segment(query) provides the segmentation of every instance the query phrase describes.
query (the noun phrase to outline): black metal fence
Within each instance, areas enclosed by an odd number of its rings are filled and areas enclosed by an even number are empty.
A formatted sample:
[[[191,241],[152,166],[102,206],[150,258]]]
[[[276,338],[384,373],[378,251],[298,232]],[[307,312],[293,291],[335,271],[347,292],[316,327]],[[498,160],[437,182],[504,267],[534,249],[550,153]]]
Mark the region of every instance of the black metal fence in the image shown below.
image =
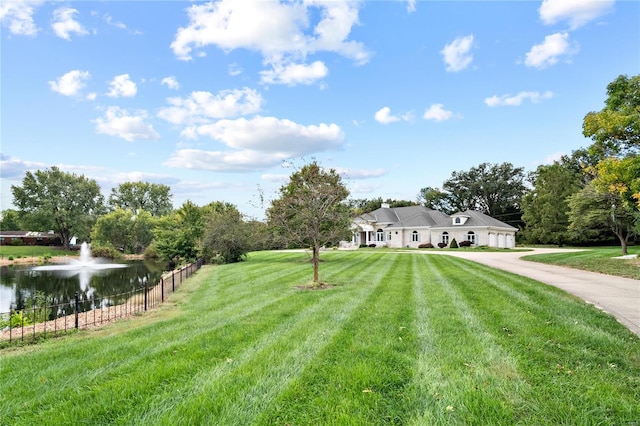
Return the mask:
[[[18,340],[35,340],[40,337],[64,333],[70,330],[83,329],[99,326],[141,313],[158,306],[164,302],[166,295],[178,289],[184,281],[201,268],[203,260],[198,261],[163,275],[158,283],[152,286],[145,282],[143,286],[127,292],[99,297],[85,297],[76,292],[74,299],[58,303],[48,302],[46,298],[41,300],[35,299],[32,307],[0,313],[0,343]]]

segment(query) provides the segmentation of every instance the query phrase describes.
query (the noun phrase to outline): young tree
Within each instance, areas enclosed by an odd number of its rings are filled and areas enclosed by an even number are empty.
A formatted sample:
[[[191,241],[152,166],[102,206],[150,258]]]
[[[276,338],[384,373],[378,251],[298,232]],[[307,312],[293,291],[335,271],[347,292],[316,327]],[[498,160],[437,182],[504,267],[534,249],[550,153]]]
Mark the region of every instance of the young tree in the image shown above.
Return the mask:
[[[605,102],[605,106],[600,112],[590,112],[583,118],[583,135],[592,139],[594,143],[590,150],[607,156],[616,155],[624,155],[628,153],[637,153],[640,149],[640,75],[629,77],[625,75],[620,75],[606,87],[608,97]]]
[[[569,214],[568,197],[578,192],[581,188],[581,174],[574,169],[558,162],[548,165],[540,165],[532,175],[531,182],[534,188],[523,197],[523,214],[522,218],[526,225],[524,233],[529,241],[537,243],[553,243],[561,246],[570,239],[568,212]]]
[[[65,248],[69,247],[70,238],[75,235],[80,238],[87,238],[97,217],[105,212],[104,199],[100,192],[100,188],[94,180],[90,180],[83,176],[64,172],[55,167],[50,169],[33,173],[27,172],[22,186],[11,186],[15,205],[19,208],[22,218],[26,218],[32,226],[36,225],[43,230],[53,230],[59,234]]]
[[[271,206],[267,211],[268,222],[279,234],[284,236],[288,241],[312,248],[313,276],[313,285],[319,285],[318,271],[319,267],[319,250],[325,243],[349,239],[351,218],[349,208],[344,202],[349,194],[339,175],[334,169],[326,170],[320,167],[317,162],[313,161],[292,174],[288,183],[280,188],[280,197],[272,202]]]
[[[120,208],[125,209],[129,209],[136,213],[139,210],[144,210],[157,217],[169,214],[173,208],[169,186],[139,181],[140,182],[128,182],[121,184],[116,188],[112,188],[109,198],[109,206],[113,209]]]

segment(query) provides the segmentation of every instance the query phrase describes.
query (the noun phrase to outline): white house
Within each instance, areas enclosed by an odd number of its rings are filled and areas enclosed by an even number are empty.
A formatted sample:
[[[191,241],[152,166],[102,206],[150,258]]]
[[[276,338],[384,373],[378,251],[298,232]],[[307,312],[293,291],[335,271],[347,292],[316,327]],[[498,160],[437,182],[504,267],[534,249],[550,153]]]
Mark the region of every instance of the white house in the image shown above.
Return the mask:
[[[440,242],[449,245],[454,238],[459,243],[463,241],[470,241],[473,246],[485,246],[503,248],[515,248],[516,228],[478,211],[470,210],[449,215],[421,206],[415,206],[392,208],[383,203],[381,208],[357,217],[353,221],[352,225],[353,235],[352,243],[400,248],[401,247],[417,247],[421,244],[431,243],[436,247]]]

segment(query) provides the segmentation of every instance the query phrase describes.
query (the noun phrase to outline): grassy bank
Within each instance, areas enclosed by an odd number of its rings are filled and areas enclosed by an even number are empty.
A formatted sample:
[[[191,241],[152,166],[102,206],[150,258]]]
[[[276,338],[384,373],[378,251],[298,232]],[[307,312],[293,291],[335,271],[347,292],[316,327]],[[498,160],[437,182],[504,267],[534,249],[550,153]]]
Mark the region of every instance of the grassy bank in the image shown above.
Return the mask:
[[[7,258],[11,257],[15,258],[28,257],[49,257],[70,255],[71,256],[77,256],[80,252],[71,250],[63,250],[62,248],[47,246],[22,246],[0,245],[0,257]]]
[[[640,339],[609,316],[551,287],[452,257],[356,251],[322,253],[321,278],[334,286],[325,290],[301,290],[296,286],[308,283],[312,271],[306,255],[299,253],[256,253],[240,264],[203,268],[160,310],[92,332],[82,332],[36,346],[0,351],[0,424],[165,424],[268,425],[479,424],[630,424],[640,418]]]
[[[640,259],[614,259],[622,255],[620,247],[604,247],[602,248],[589,248],[579,252],[558,253],[550,254],[541,254],[525,256],[522,259],[543,263],[551,264],[624,277],[636,279],[640,279]],[[640,254],[640,247],[633,246],[628,249],[629,254]]]

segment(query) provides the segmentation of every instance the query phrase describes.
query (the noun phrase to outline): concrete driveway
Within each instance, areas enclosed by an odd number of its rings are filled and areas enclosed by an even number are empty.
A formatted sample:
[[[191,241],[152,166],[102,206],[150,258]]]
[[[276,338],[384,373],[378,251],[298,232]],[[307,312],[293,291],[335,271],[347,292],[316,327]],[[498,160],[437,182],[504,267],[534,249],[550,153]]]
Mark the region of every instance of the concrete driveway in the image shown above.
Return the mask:
[[[463,258],[530,278],[562,289],[609,313],[633,332],[640,336],[640,280],[612,276],[523,260],[519,257],[535,254],[575,251],[580,250],[560,249],[534,249],[533,251],[521,252],[457,252],[453,251],[441,252],[430,252],[430,254],[442,254]]]

